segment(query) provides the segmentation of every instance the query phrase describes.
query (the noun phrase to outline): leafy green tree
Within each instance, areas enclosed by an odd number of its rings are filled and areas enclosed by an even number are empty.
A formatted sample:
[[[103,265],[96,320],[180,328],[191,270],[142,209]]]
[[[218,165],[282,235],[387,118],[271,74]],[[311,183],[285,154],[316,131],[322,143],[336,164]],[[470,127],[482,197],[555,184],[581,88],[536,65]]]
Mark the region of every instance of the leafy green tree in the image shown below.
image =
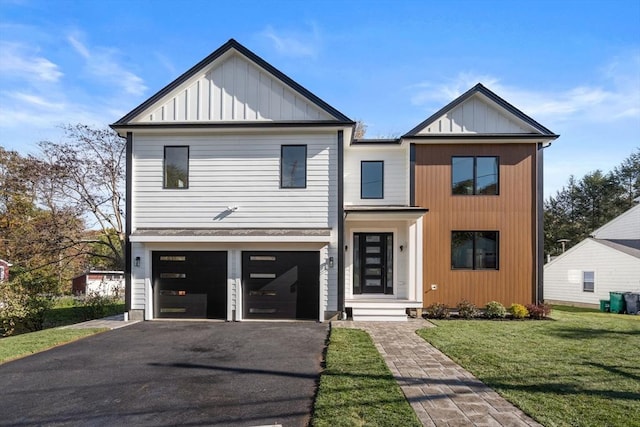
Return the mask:
[[[546,201],[544,206],[545,236],[545,249],[549,255],[559,255],[562,251],[562,246],[558,241],[566,240],[565,249],[569,248],[586,238],[595,230],[633,206],[635,199],[640,196],[640,148],[612,171],[605,174],[600,169],[587,174],[579,180],[571,175],[567,185]]]

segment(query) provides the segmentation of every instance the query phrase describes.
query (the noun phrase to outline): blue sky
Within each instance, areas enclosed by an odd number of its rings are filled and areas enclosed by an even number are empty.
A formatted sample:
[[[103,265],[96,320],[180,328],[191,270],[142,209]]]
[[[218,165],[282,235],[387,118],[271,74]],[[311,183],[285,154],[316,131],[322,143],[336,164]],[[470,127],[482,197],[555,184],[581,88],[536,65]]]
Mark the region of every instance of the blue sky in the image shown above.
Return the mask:
[[[478,82],[483,84],[561,136],[545,153],[545,193],[548,197],[565,184],[570,174],[580,177],[596,169],[609,171],[640,146],[640,0],[573,1],[463,0],[441,1],[162,1],[112,0],[60,1],[0,0],[0,145],[24,154],[37,152],[37,141],[62,139],[59,127],[63,123],[111,124],[232,37],[352,119],[362,119],[368,126],[368,137],[400,136]]]

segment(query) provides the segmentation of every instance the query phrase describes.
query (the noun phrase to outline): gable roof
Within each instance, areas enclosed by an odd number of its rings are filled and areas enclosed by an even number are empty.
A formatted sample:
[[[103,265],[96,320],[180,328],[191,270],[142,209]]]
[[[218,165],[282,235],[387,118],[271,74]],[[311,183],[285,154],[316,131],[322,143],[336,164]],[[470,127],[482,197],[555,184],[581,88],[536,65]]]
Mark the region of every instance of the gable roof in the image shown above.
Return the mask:
[[[624,239],[640,239],[640,203],[631,208],[616,217],[591,233],[591,236],[598,239]]]
[[[599,243],[612,248],[619,251],[635,257],[640,259],[640,240],[634,239],[625,240],[617,239],[592,239]]]
[[[142,114],[149,111],[190,81],[194,77],[203,72],[217,60],[230,53],[235,53],[274,78],[291,91],[301,97],[314,108],[321,112],[324,117],[317,120],[302,120],[311,122],[320,123],[343,124],[352,125],[353,121],[268,63],[235,40],[231,39],[208,56],[181,75],[158,92],[111,125],[114,128],[136,125],[141,125],[138,120]],[[167,123],[158,123],[147,121],[143,125],[153,124],[154,126]],[[177,120],[171,123],[175,125],[176,122],[184,123],[188,121]],[[203,124],[204,120],[200,120],[198,124]],[[189,124],[194,124],[189,119]]]
[[[544,137],[549,140],[555,139],[559,136],[530,117],[488,89],[479,83],[406,133],[402,138],[410,138],[457,137],[502,137],[537,138]],[[496,132],[484,132],[468,131],[462,126],[461,131],[437,132],[431,132],[430,126],[434,124],[439,120],[446,117],[451,120],[451,115],[462,108],[464,104],[471,103],[475,98],[488,106],[488,110],[496,117],[503,116],[507,123],[503,128],[509,128],[508,132],[500,130]]]

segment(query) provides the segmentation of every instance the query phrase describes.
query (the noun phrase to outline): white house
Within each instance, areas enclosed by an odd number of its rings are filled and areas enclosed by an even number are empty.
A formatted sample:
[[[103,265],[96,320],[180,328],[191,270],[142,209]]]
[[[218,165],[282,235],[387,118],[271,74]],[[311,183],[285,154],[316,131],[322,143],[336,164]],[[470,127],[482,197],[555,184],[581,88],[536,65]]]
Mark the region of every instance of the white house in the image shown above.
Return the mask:
[[[7,281],[9,280],[10,274],[10,267],[13,265],[7,261],[0,259],[0,282]]]
[[[479,84],[399,139],[353,139],[354,122],[252,52],[232,39],[111,126],[127,141],[126,306],[132,319],[184,318],[214,318],[232,321],[258,319],[307,319],[323,321],[348,314],[356,320],[407,320],[406,311],[423,307],[428,297],[454,305],[460,296],[482,302],[500,299],[529,303],[537,296],[540,229],[536,220],[540,216],[542,151],[557,136]],[[455,244],[474,254],[471,263],[450,261]],[[427,223],[431,204],[438,210],[437,219]],[[499,263],[500,247],[510,254]],[[485,239],[490,249],[475,244]]]
[[[126,294],[132,318],[214,318],[230,320],[261,319],[304,319],[325,320],[342,311],[338,304],[338,294],[343,288],[339,250],[343,240],[343,211],[340,179],[344,141],[351,139],[353,121],[317,97],[234,40],[230,40],[155,95],[111,126],[127,139],[127,230],[129,248],[130,292]]]
[[[95,294],[105,296],[123,297],[125,293],[125,285],[124,272],[119,270],[90,270],[80,274],[72,279],[72,291],[74,295],[82,294],[85,295]]]
[[[546,302],[598,307],[600,300],[609,300],[609,292],[640,292],[640,204],[635,206],[595,231],[587,238],[544,266],[544,294]]]

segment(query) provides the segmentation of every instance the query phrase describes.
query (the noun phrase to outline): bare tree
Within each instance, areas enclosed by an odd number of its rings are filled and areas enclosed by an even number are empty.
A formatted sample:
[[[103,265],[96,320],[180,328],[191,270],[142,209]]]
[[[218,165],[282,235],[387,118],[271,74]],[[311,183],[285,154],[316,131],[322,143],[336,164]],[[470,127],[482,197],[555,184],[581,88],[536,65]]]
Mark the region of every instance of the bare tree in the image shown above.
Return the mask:
[[[109,128],[98,129],[81,124],[63,126],[66,138],[63,142],[44,141],[39,143],[43,156],[42,161],[48,170],[44,171],[47,178],[40,180],[40,198],[46,201],[49,209],[70,209],[85,218],[88,230],[99,230],[99,238],[88,239],[84,238],[76,239],[73,243],[89,256],[105,259],[113,268],[122,268],[124,264],[125,227],[124,212],[125,165],[125,141]]]
[[[364,138],[367,130],[367,126],[363,120],[357,120],[356,123],[354,131],[354,139],[360,139]]]

